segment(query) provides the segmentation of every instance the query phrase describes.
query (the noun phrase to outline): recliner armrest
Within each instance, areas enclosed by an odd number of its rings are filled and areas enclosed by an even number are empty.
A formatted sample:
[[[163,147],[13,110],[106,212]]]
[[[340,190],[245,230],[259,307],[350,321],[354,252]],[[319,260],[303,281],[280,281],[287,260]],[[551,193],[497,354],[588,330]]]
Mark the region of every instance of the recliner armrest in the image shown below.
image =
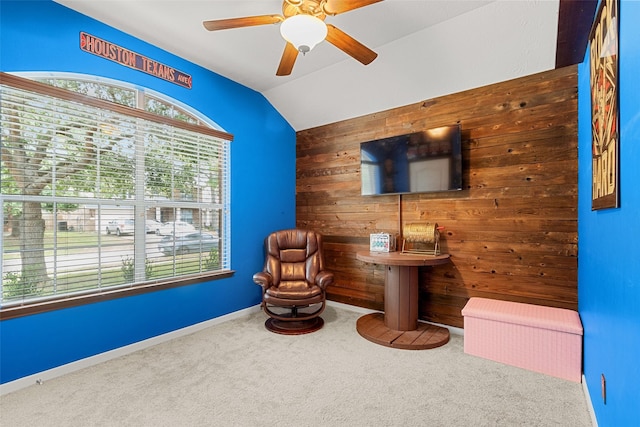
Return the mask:
[[[326,271],[323,270],[318,273],[315,280],[317,285],[323,290],[325,290],[327,286],[333,284],[334,279],[334,275],[332,272]]]
[[[258,272],[253,275],[253,280],[256,284],[260,285],[263,289],[263,292],[269,287],[272,285],[273,281],[272,275],[266,272]]]

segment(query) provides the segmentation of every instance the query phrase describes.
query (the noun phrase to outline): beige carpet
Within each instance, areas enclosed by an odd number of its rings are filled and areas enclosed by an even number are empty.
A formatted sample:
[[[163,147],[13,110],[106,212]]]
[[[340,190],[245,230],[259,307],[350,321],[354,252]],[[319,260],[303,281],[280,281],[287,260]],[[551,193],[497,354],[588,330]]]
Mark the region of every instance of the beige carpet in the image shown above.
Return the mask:
[[[324,315],[325,327],[316,333],[300,336],[281,336],[266,331],[263,326],[266,315],[258,313],[217,325],[202,331],[11,393],[0,398],[0,425],[6,426],[362,426],[592,426],[582,385],[463,354],[463,337],[454,334],[446,346],[430,350],[411,351],[386,348],[365,340],[356,333],[355,322],[361,314],[329,306]]]

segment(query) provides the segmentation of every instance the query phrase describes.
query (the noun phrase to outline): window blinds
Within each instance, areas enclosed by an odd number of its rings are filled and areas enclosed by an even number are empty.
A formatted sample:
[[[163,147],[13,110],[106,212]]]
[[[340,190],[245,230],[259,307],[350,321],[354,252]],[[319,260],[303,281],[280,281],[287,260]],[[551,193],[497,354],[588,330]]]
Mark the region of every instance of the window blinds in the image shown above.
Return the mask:
[[[0,82],[1,122],[1,195],[3,228],[2,245],[2,305],[8,305],[78,293],[95,292],[142,283],[229,269],[229,164],[229,135],[212,129],[167,118],[75,94],[2,73]]]

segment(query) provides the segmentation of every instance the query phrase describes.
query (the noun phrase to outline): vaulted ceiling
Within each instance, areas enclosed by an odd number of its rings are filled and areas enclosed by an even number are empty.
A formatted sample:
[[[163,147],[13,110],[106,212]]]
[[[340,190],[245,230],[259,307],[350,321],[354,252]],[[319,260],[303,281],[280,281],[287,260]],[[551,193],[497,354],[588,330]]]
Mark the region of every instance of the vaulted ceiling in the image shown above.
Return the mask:
[[[277,24],[256,26],[211,32],[203,28],[202,21],[249,16],[282,13],[282,0],[54,0],[59,3],[262,93],[297,131],[439,96],[547,70],[581,61],[597,0],[387,0],[334,16],[328,16],[326,20],[376,52],[378,56],[371,64],[364,66],[328,42],[322,42],[306,55],[299,55],[290,76],[275,76],[285,45]]]

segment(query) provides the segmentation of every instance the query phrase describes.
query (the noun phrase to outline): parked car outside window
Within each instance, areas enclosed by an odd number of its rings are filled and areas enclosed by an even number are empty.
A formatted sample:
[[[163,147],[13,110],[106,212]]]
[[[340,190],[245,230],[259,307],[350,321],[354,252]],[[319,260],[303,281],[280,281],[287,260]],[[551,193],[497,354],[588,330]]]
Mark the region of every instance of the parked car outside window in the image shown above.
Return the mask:
[[[192,253],[199,252],[207,252],[214,248],[218,247],[218,240],[211,234],[199,232],[195,232],[182,235],[174,236],[165,236],[158,244],[158,249],[165,255],[171,255]]]
[[[188,233],[196,231],[196,228],[191,224],[187,223],[183,221],[176,221],[174,222],[166,222],[161,225],[158,230],[157,234],[162,235],[179,235]]]
[[[115,233],[118,236],[125,234],[134,234],[134,219],[118,219],[114,220],[108,222],[106,228],[106,233],[109,234]]]
[[[159,234],[160,228],[162,225],[162,223],[158,221],[150,219],[146,219],[145,225],[146,233],[152,233]]]

